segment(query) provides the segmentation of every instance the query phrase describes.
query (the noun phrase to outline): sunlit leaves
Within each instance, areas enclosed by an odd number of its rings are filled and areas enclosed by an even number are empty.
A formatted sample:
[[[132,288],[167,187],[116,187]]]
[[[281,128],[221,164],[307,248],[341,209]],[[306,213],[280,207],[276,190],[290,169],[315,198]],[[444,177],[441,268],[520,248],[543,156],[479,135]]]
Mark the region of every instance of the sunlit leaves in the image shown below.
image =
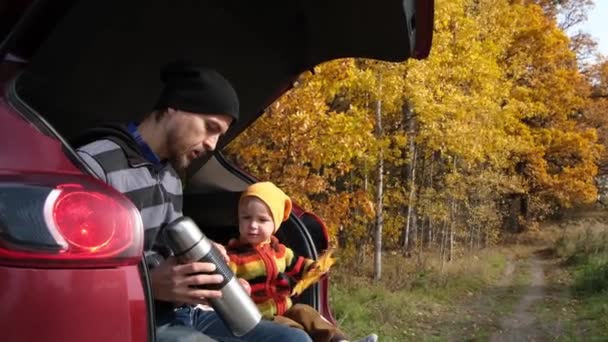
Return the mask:
[[[265,115],[229,146],[229,152],[237,162],[261,178],[276,182],[304,207],[323,217],[334,238],[342,227],[357,244],[368,240],[374,220],[374,190],[376,166],[381,155],[384,162],[384,232],[389,246],[396,246],[406,223],[406,208],[415,207],[416,220],[432,229],[453,221],[460,237],[468,231],[481,231],[493,241],[507,213],[502,206],[515,195],[528,198],[528,220],[541,219],[554,209],[592,201],[597,197],[594,181],[602,148],[597,144],[608,142],[606,126],[608,64],[604,63],[584,75],[579,71],[575,53],[566,34],[557,26],[550,2],[494,0],[437,0],[433,46],[429,59],[394,63],[357,59],[342,59],[317,66],[314,71],[303,74],[293,89],[267,108]],[[382,137],[374,134],[376,105],[382,106]]]

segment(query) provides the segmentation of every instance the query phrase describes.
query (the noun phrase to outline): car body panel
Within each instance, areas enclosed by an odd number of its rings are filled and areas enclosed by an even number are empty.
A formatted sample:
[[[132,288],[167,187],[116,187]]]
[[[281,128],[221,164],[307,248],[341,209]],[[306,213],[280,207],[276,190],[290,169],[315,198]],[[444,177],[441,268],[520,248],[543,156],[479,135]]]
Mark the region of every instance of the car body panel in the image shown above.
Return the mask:
[[[146,303],[144,293],[138,273],[137,266],[109,269],[80,269],[76,270],[62,269],[49,270],[45,269],[19,268],[0,266],[0,307],[0,327],[3,341],[55,341],[59,342],[72,341],[104,342],[113,341],[147,341]]]
[[[45,172],[70,173],[80,173],[80,170],[68,159],[64,153],[60,142],[44,134],[27,122],[10,106],[6,102],[4,98],[0,97],[0,119],[2,123],[0,126],[0,172],[11,170]]]
[[[153,337],[149,328],[150,312],[148,299],[146,295],[146,283],[138,265],[92,269],[46,269],[42,262],[39,268],[13,267],[3,266],[0,259],[0,328],[3,341],[150,341]],[[44,133],[42,129],[24,117],[8,104],[5,97],[0,96],[0,175],[46,174],[49,178],[58,175],[82,174],[81,170],[70,159],[60,141]]]

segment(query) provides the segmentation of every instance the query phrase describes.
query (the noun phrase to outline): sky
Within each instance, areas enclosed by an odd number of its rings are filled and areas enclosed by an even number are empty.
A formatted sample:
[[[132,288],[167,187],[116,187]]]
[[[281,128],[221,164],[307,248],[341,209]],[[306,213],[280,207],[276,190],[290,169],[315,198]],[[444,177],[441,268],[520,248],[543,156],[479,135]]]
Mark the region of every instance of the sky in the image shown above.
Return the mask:
[[[595,0],[595,7],[589,11],[587,22],[580,25],[580,29],[591,34],[594,39],[598,42],[598,49],[603,55],[608,56],[608,0]]]

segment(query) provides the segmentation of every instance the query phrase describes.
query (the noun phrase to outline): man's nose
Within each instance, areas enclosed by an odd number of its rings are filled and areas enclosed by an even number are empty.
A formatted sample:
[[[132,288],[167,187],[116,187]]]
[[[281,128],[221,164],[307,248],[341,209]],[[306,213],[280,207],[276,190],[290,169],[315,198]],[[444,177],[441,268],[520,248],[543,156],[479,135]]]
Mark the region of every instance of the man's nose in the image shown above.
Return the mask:
[[[215,150],[217,143],[219,139],[219,135],[212,135],[203,140],[203,146],[207,151],[211,151]]]

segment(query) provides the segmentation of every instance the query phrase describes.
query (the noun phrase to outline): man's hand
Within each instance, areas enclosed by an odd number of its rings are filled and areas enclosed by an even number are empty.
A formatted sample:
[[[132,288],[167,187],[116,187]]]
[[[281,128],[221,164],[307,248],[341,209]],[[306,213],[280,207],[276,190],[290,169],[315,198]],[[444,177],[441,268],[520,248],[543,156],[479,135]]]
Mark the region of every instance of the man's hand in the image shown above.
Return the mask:
[[[154,299],[161,300],[177,303],[184,303],[193,305],[206,303],[205,299],[221,297],[221,292],[216,290],[208,290],[188,287],[190,286],[216,284],[223,282],[223,276],[216,274],[197,274],[200,273],[208,273],[213,272],[217,267],[211,263],[195,262],[188,264],[180,265],[176,263],[174,257],[171,257],[157,267],[151,270],[151,285]]]

